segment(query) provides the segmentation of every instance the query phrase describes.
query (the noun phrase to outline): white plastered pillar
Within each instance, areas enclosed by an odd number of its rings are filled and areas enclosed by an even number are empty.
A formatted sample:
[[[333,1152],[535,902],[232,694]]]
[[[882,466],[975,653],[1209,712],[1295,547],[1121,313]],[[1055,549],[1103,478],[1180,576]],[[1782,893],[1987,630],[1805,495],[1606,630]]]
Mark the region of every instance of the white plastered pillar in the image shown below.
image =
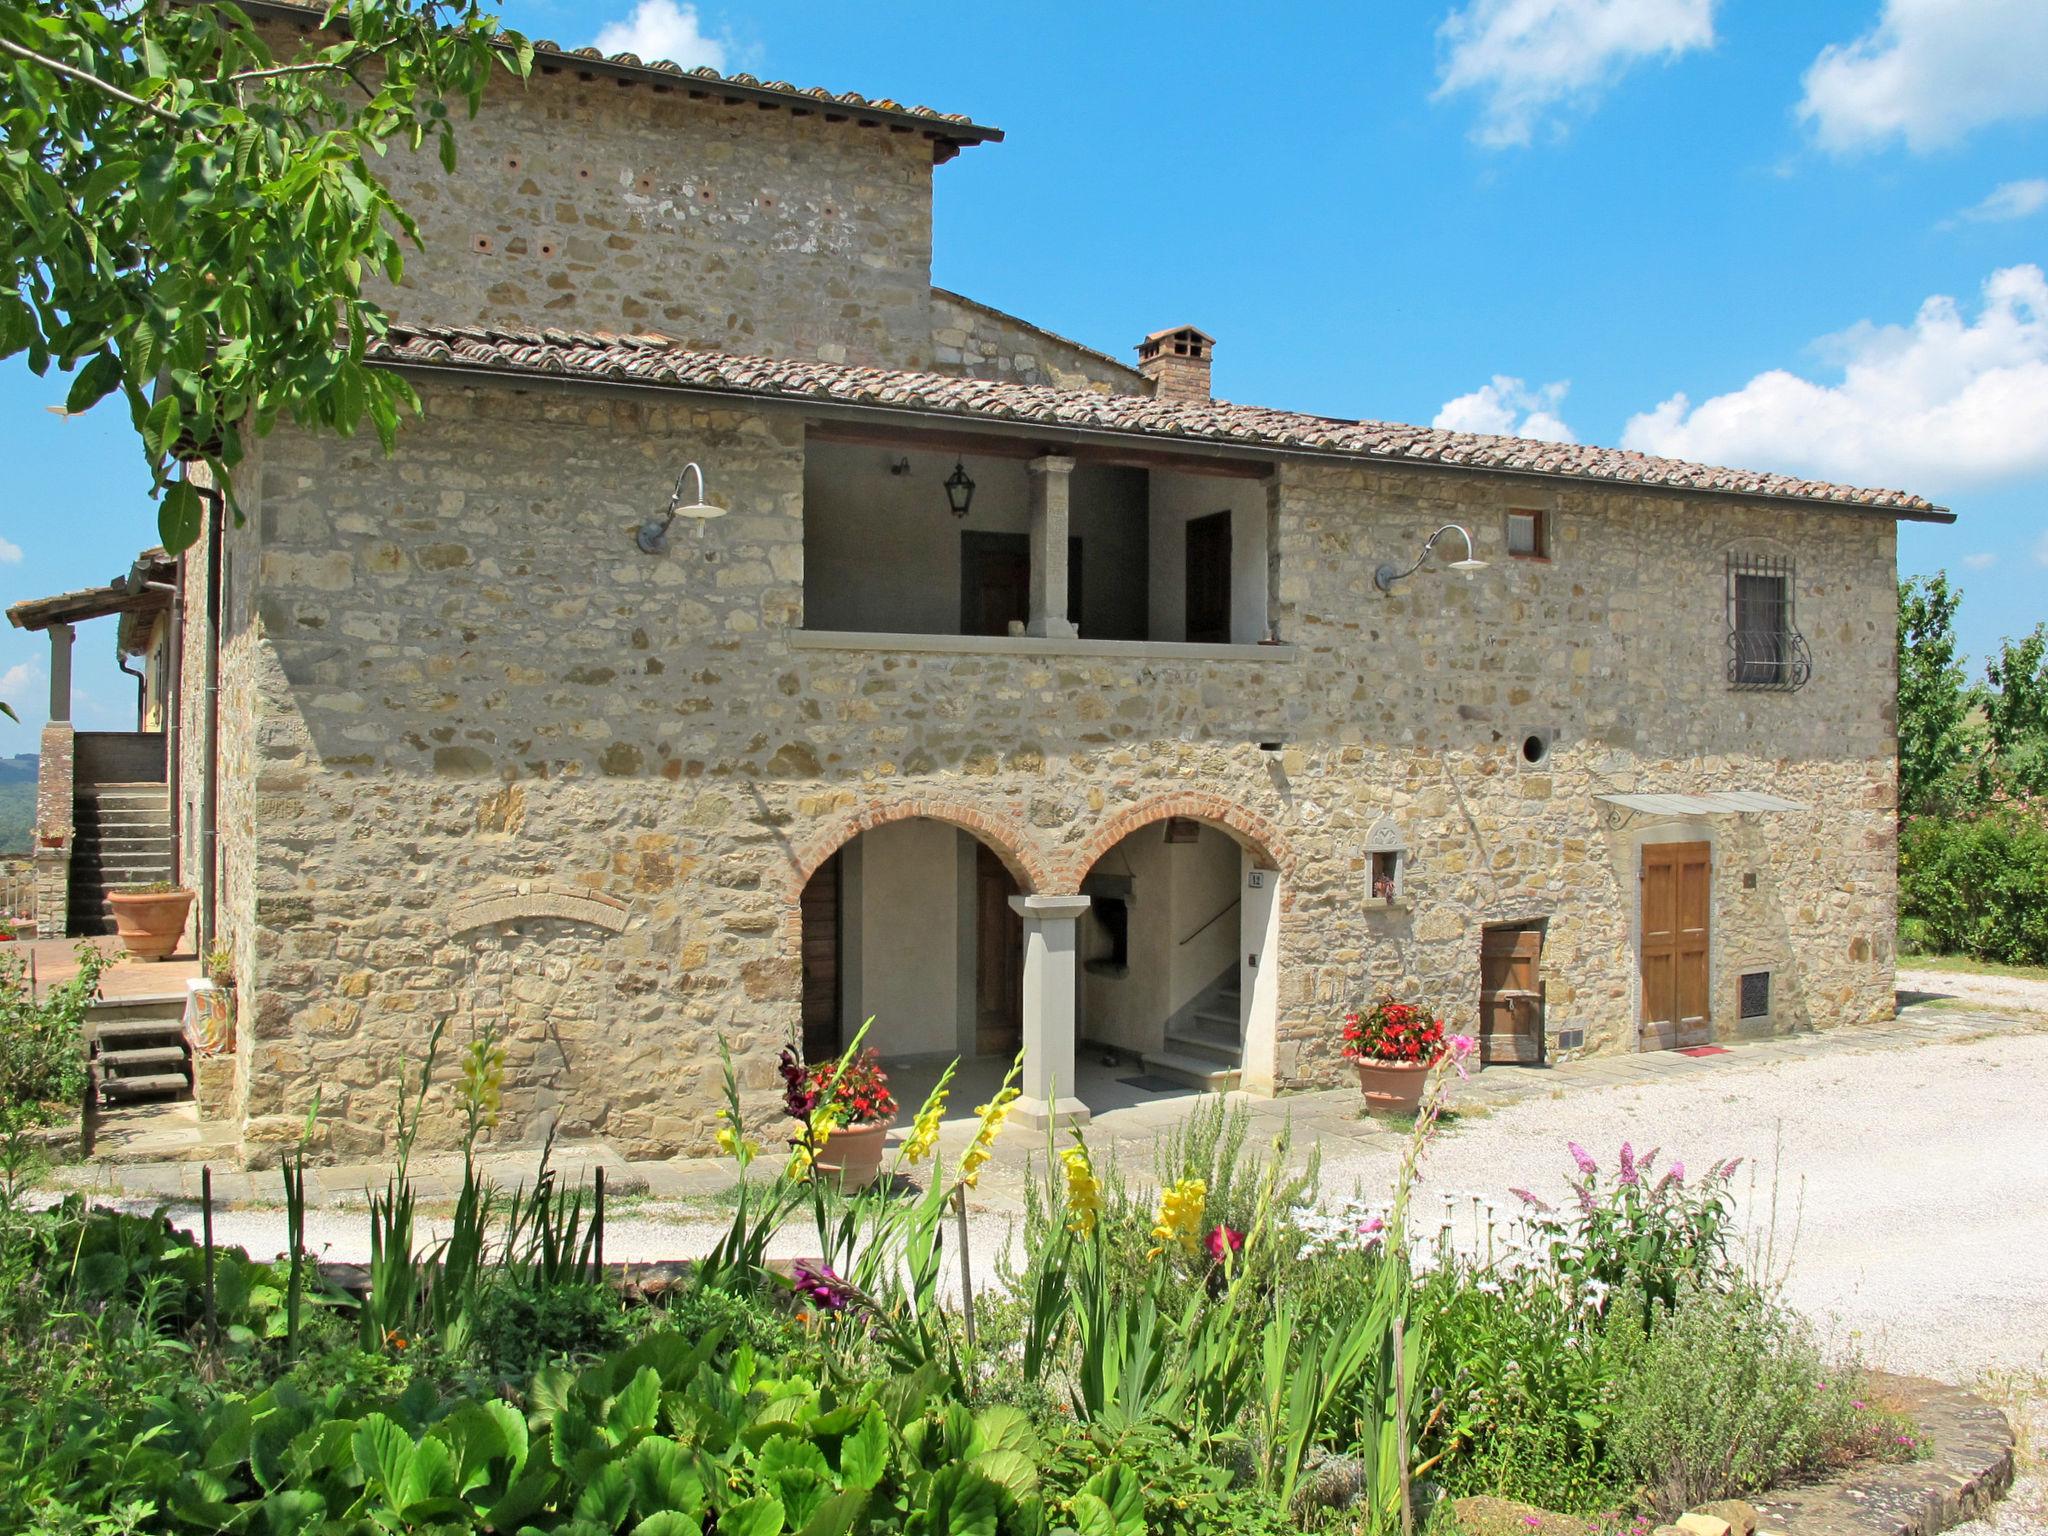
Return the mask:
[[[1069,573],[1070,483],[1076,460],[1065,456],[1049,455],[1030,460],[1027,466],[1030,478],[1030,579],[1028,633],[1040,637],[1074,638],[1078,629],[1069,619]]]
[[[1259,866],[1248,850],[1242,859],[1241,944],[1243,959],[1240,1086],[1248,1093],[1269,1097],[1277,1092],[1280,881],[1279,871]]]
[[[1025,1127],[1042,1131],[1051,1125],[1085,1124],[1091,1112],[1073,1093],[1076,1078],[1077,920],[1091,905],[1089,896],[1011,896],[1010,905],[1023,919],[1024,958],[1022,988],[1024,1062],[1020,1096],[1011,1113]]]

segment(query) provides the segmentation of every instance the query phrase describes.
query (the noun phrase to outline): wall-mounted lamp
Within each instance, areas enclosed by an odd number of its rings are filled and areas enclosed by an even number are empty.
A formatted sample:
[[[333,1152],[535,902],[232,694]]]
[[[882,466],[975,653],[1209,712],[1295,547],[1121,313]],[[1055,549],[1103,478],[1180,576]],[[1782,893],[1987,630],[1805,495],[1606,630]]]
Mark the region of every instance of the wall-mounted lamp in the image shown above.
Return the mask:
[[[643,552],[656,555],[667,553],[669,528],[678,516],[697,519],[697,532],[701,538],[704,522],[725,515],[725,509],[708,503],[705,499],[703,474],[698,464],[690,461],[679,475],[664,515],[644,522],[636,532],[636,543]],[[684,485],[691,475],[696,476],[696,496],[694,501],[684,502]]]
[[[1477,559],[1470,534],[1459,524],[1447,524],[1436,530],[1426,542],[1416,562],[1403,570],[1391,562],[1382,564],[1374,572],[1374,585],[1383,593],[1390,593],[1395,583],[1415,574],[1428,559],[1438,541],[1448,533],[1457,533],[1465,542],[1466,554],[1463,559],[1451,562],[1449,568],[1468,577],[1475,571],[1485,568],[1487,562]]]
[[[952,516],[963,519],[968,516],[976,484],[964,471],[964,463],[956,459],[956,469],[943,483]]]

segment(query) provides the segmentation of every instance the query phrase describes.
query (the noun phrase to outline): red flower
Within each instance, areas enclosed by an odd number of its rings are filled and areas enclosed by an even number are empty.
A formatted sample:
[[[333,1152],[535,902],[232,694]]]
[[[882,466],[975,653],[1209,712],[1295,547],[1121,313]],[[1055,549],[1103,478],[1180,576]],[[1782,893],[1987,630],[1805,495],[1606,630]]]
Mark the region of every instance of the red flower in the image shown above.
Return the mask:
[[[1348,1013],[1343,1031],[1344,1055],[1353,1059],[1405,1062],[1434,1061],[1442,1052],[1446,1033],[1444,1024],[1420,1006],[1383,997],[1364,1013]]]

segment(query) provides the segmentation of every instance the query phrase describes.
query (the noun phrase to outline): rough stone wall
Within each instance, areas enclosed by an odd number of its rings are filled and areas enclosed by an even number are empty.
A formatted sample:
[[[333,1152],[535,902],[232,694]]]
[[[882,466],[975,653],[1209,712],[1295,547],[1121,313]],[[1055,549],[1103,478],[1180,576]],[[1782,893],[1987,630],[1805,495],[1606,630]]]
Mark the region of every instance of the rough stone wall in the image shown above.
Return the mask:
[[[69,721],[47,721],[42,730],[39,746],[34,858],[38,936],[60,936],[68,931],[70,864],[74,826],[75,729]]]
[[[1149,395],[1153,386],[1138,370],[994,308],[943,289],[933,289],[933,369],[968,377],[1114,394]]]
[[[502,75],[491,85],[480,117],[459,124],[459,168],[446,175],[434,151],[392,155],[386,180],[420,224],[425,249],[408,252],[402,287],[376,293],[395,315],[412,322],[663,334],[694,348],[914,368],[931,363],[931,145],[923,138],[665,92],[537,70],[525,86]]]
[[[1117,837],[1161,814],[1193,814],[1230,828],[1282,871],[1280,1080],[1334,1082],[1340,1016],[1382,987],[1427,1000],[1468,1028],[1476,1013],[1480,924],[1546,917],[1551,1028],[1583,1028],[1588,1050],[1634,1046],[1634,828],[1610,829],[1591,795],[1606,790],[1768,789],[1813,807],[1798,814],[1716,823],[1714,1023],[1733,1032],[1735,974],[1751,962],[1778,968],[1779,1026],[1854,1024],[1891,1004],[1893,533],[1877,518],[1587,488],[1530,495],[1479,475],[1286,464],[1272,491],[1277,622],[1294,653],[1247,646],[1245,659],[817,650],[790,643],[803,609],[802,428],[797,416],[580,391],[471,391],[435,382],[395,461],[368,444],[279,432],[266,442],[254,635],[242,655],[253,712],[249,815],[254,838],[247,1146],[263,1161],[321,1086],[330,1154],[365,1155],[385,1145],[396,1072],[441,1020],[498,1019],[515,1041],[503,1137],[539,1135],[552,1117],[641,1155],[705,1147],[712,1129],[721,1035],[765,1104],[775,1049],[797,1021],[796,898],[810,869],[861,827],[920,813],[963,824],[996,847],[1029,891],[1068,892]],[[1792,695],[1731,693],[1723,680],[1724,551],[1757,541],[1795,557],[1815,679]],[[713,464],[732,513],[656,560],[634,549],[631,530],[667,494],[679,455]],[[1381,599],[1369,573],[1456,516],[1493,565],[1470,583],[1433,569]],[[541,912],[466,928],[457,914],[523,880],[624,902],[622,928]],[[1395,818],[1411,855],[1403,907],[1368,907],[1363,843],[1382,816]],[[1538,566],[1505,557],[1501,510],[1550,505],[1558,558]],[[1522,767],[1518,742],[1532,726],[1556,733],[1548,763]]]
[[[214,727],[219,774],[215,811],[216,885],[214,943],[225,943],[234,951],[237,977],[255,977],[259,956],[254,911],[257,851],[255,808],[262,782],[254,746],[256,732],[276,711],[263,711],[256,690],[262,655],[259,636],[251,624],[253,579],[261,541],[265,447],[259,444],[237,474],[242,521],[229,512],[223,517],[220,662]],[[206,663],[210,543],[205,534],[181,556],[185,601],[177,696],[179,776],[177,880],[198,893],[204,878],[205,844],[203,814],[206,765]],[[246,1005],[237,1041],[237,1070],[231,1090],[216,1089],[203,1114],[226,1099],[239,1119],[251,1077],[246,1069],[250,1044]],[[195,901],[188,940],[195,938],[201,912]],[[291,972],[274,973],[280,983],[291,984]]]

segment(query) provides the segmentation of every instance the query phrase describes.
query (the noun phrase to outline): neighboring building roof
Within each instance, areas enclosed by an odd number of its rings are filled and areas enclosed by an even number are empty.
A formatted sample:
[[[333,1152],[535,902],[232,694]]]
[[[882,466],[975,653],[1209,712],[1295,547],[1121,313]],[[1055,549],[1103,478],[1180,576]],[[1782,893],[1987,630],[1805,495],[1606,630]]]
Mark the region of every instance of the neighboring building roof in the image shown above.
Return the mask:
[[[175,564],[161,546],[141,553],[127,574],[101,586],[18,602],[6,610],[8,619],[17,628],[34,633],[59,623],[73,623],[110,615],[161,609],[169,605],[169,594],[146,584],[169,581],[175,573]]]
[[[1135,365],[1112,354],[1079,342],[1000,308],[933,284],[931,292],[941,299],[981,312],[1122,371],[1136,384],[1146,385],[1146,376]]]
[[[828,122],[851,122],[858,126],[917,132],[932,141],[935,164],[951,159],[963,146],[1003,140],[1001,129],[975,123],[965,115],[942,113],[925,106],[908,106],[887,98],[867,98],[852,92],[834,94],[820,87],[800,88],[786,81],[763,82],[748,73],[724,75],[703,65],[689,69],[667,60],[645,61],[630,52],[606,56],[594,47],[566,48],[553,41],[532,39],[538,73],[574,72],[585,78],[607,78],[623,84],[646,83],[657,91],[679,91],[694,97],[750,103],[788,110],[794,115],[818,115]],[[324,7],[299,0],[237,0],[253,18],[279,20],[311,28],[320,24]],[[346,25],[345,14],[335,24]]]
[[[946,419],[1214,444],[1266,452],[1345,456],[1385,463],[1495,471],[1883,511],[1913,521],[1953,521],[1952,514],[1918,496],[1661,458],[1630,451],[1309,415],[1215,401],[1174,401],[822,362],[750,357],[681,348],[664,337],[468,328],[426,328],[395,325],[371,354],[391,366],[663,388],[917,414]]]

